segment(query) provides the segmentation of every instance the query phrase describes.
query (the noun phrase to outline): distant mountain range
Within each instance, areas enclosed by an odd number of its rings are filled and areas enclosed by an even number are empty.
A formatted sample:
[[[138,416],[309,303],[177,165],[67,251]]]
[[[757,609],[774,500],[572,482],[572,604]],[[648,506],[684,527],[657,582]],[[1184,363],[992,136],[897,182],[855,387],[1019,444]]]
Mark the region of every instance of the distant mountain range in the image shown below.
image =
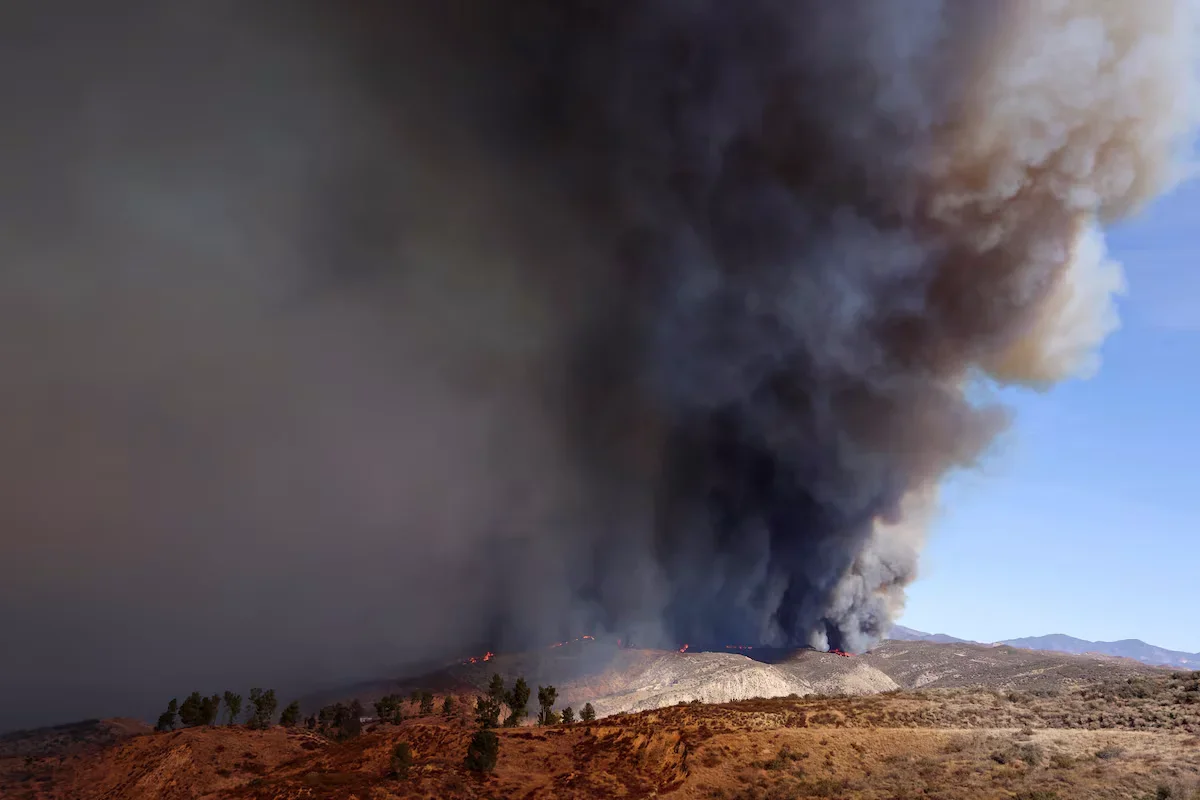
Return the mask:
[[[1097,654],[1132,659],[1145,664],[1178,667],[1185,669],[1200,670],[1200,654],[1168,650],[1136,639],[1102,642],[1084,640],[1062,634],[1051,634],[1043,636],[1018,638],[994,643],[1025,649],[1076,654]],[[895,624],[886,638],[905,641],[926,641],[940,643],[965,643],[969,641],[940,633],[931,634]]]
[[[940,633],[932,634],[898,625],[894,625],[886,638],[894,640],[909,641],[925,641],[948,644],[953,643],[962,643],[970,641]]]

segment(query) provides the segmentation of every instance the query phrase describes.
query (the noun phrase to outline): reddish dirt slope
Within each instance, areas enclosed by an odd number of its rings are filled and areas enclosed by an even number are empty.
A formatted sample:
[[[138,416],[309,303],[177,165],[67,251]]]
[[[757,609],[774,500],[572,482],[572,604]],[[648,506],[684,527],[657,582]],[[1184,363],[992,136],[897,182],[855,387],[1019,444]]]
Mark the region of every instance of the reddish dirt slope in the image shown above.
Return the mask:
[[[636,714],[618,715],[586,725],[500,729],[500,757],[495,774],[481,779],[465,770],[462,759],[473,731],[469,718],[432,716],[375,727],[349,742],[334,743],[307,731],[206,728],[131,737],[84,758],[60,762],[41,774],[0,784],[0,797],[66,800],[288,800],[306,798],[385,800],[392,798],[567,800],[571,798],[643,798],[669,796],[686,800],[765,800],[815,797],[884,800],[914,797],[1067,800],[1161,797],[1200,800],[1200,675],[1162,675],[1134,683],[1122,679],[1055,696],[973,689],[953,689],[859,697],[755,700],[719,705],[683,705]],[[410,743],[415,761],[407,781],[390,775],[390,750],[400,740]]]

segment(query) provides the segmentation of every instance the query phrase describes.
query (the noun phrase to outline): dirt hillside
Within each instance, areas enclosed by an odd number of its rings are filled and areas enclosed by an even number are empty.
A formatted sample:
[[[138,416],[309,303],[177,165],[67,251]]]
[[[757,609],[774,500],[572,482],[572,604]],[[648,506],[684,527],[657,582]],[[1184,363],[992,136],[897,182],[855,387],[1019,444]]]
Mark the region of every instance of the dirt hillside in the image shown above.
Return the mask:
[[[1078,800],[1097,798],[1197,798],[1200,790],[1200,673],[1160,673],[1136,678],[1114,676],[1073,690],[944,689],[891,692],[865,696],[746,700],[724,704],[691,703],[632,714],[619,713],[590,724],[499,729],[499,760],[493,774],[480,778],[466,769],[462,760],[474,727],[465,710],[453,716],[427,715],[392,725],[370,726],[361,736],[338,743],[304,729],[252,731],[237,727],[200,728],[119,738],[84,758],[13,755],[0,759],[0,796],[5,798],[71,800],[178,800],[330,798],[384,800],[388,798],[638,798],[661,797],[760,800],[813,797],[894,800],[898,798]],[[410,744],[415,760],[407,780],[391,775],[390,751],[401,740]]]

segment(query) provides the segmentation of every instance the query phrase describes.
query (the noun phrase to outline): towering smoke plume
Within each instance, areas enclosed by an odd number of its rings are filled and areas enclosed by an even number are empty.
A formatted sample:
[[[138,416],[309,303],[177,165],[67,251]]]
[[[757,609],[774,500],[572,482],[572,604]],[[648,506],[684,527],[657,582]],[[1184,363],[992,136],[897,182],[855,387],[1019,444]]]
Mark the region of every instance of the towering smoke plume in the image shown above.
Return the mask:
[[[718,641],[862,648],[882,633],[903,603],[941,477],[976,460],[1007,420],[1003,409],[973,402],[967,390],[984,381],[1042,387],[1094,367],[1093,348],[1112,330],[1121,270],[1106,258],[1101,230],[1172,183],[1194,127],[1194,8],[1184,0],[715,0],[290,3],[285,11],[222,0],[192,4],[18,4],[5,10],[4,29],[22,33],[1,55],[0,93],[8,113],[0,149],[3,379],[0,433],[0,623],[32,644],[0,667],[0,687],[59,687],[81,668],[111,697],[145,678],[129,674],[130,654],[161,653],[161,631],[182,626],[248,661],[243,670],[313,679],[476,643],[510,647],[588,630],[632,631],[643,641]],[[181,660],[152,667],[165,676],[239,675]]]

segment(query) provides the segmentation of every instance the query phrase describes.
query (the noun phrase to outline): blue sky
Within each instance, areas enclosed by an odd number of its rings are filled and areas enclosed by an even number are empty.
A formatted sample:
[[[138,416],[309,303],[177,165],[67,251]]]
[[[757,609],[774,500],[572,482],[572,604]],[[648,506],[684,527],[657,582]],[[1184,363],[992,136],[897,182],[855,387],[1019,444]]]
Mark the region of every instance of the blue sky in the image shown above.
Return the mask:
[[[1047,393],[1003,392],[1016,412],[1015,424],[978,469],[951,478],[923,560],[922,577],[912,587],[901,625],[983,641],[1061,632],[1092,640],[1138,638],[1168,648],[1200,653],[1200,355],[1200,189],[1195,181],[1160,199],[1135,219],[1108,233],[1110,254],[1124,265],[1129,290],[1120,303],[1122,327],[1104,343],[1100,372],[1088,380],[1066,382]]]

